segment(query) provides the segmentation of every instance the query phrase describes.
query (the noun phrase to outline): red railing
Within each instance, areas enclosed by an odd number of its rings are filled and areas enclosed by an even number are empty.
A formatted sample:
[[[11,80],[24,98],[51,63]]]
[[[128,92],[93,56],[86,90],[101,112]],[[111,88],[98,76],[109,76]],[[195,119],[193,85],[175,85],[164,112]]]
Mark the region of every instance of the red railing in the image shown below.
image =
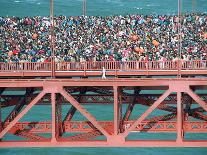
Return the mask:
[[[89,62],[91,61],[85,62],[61,62],[55,63],[55,70],[58,71],[99,71],[103,69],[103,67],[108,71],[136,71],[143,70],[143,71],[160,70],[207,70],[207,61],[203,59],[203,61],[152,61],[128,61],[124,62],[118,61],[103,61]],[[13,63],[0,63],[0,72],[17,71],[51,71],[51,64],[50,62],[46,63],[40,62],[27,62],[15,63],[11,62]]]
[[[183,61],[182,64],[182,69],[187,70],[198,70],[196,69],[201,70],[206,70],[207,66],[207,61],[205,60],[201,61],[197,61],[194,60],[190,61]]]
[[[1,72],[6,71],[50,71],[51,69],[51,63],[35,62],[25,62],[17,63],[11,62],[13,63],[0,63],[0,70]]]
[[[178,66],[177,67],[177,62],[168,61],[164,62],[158,61],[152,61],[148,62],[144,61],[128,61],[124,62],[118,61],[97,61],[95,62],[72,62],[56,63],[56,70],[59,71],[71,71],[75,70],[80,71],[80,70],[93,71],[102,70],[104,66],[104,68],[109,71],[112,70],[120,70],[125,71],[130,70],[128,71],[145,70],[177,70]]]

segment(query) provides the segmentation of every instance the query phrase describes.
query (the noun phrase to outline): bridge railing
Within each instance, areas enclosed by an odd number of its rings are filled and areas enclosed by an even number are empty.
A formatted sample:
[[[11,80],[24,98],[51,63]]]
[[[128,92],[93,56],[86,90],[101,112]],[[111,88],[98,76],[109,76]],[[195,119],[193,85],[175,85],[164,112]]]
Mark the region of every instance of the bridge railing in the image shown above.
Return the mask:
[[[194,60],[190,61],[185,61],[181,60],[183,61],[123,61],[125,62],[117,61],[99,61],[93,62],[89,61],[85,62],[59,62],[55,63],[55,70],[58,71],[99,71],[103,69],[103,66],[106,70],[111,71],[126,71],[147,70],[207,70],[207,60],[197,61]],[[45,63],[41,62],[25,62],[17,63],[11,62],[13,63],[0,63],[0,72],[17,71],[51,71],[51,63],[49,62]]]
[[[178,61],[149,61],[148,64],[148,69],[151,70],[178,70],[179,65],[178,67]]]
[[[123,61],[125,62],[117,61],[97,61],[95,62],[73,62],[57,63],[56,66],[56,70],[59,71],[67,71],[74,70],[81,71],[79,70],[93,71],[102,70],[104,66],[104,68],[109,71],[112,70],[124,70],[122,71],[131,70],[129,71],[136,70],[177,70],[177,62],[167,61],[164,62],[160,61],[152,61],[148,62],[144,61]]]
[[[18,63],[12,62],[10,63],[0,63],[0,71],[50,71],[51,69],[51,63],[37,62],[22,62]]]
[[[182,69],[187,70],[203,70],[207,69],[207,60],[198,61],[192,60],[190,61],[182,61]]]

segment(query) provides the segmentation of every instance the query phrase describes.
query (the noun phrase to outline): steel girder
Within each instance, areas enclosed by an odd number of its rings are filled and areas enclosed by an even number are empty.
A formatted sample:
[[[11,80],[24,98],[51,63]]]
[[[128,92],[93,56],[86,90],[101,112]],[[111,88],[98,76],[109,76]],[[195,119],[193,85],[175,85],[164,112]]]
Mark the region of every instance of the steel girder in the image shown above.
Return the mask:
[[[41,88],[41,92],[35,97],[27,103],[25,104],[25,108],[15,114],[9,121],[1,122],[2,128],[0,134],[0,147],[32,147],[36,146],[61,147],[70,146],[68,147],[81,146],[88,147],[92,146],[113,147],[117,146],[124,147],[129,146],[136,147],[140,146],[163,147],[187,147],[207,147],[207,141],[203,140],[185,140],[185,133],[206,133],[207,125],[205,113],[207,110],[207,105],[205,100],[195,93],[192,87],[205,86],[207,85],[207,80],[201,79],[146,79],[148,80],[140,79],[121,79],[105,80],[90,80],[82,79],[80,80],[21,80],[21,85],[19,84],[20,80],[0,80],[0,87],[17,88],[17,87],[32,88]],[[78,94],[79,98],[75,98],[75,95],[66,89],[73,87],[78,87],[87,88],[91,85],[92,86],[101,87],[98,93],[102,94],[113,95],[114,115],[114,120],[102,121],[96,119],[89,111],[84,108],[83,104],[80,104],[82,97],[87,94],[87,89]],[[142,104],[147,105],[149,108],[134,120],[129,120],[129,116],[131,112],[134,112],[130,105],[126,110],[124,119],[122,116],[122,103],[124,103],[124,97],[127,93],[123,90],[128,86],[140,89],[142,86],[149,87],[163,86],[167,88],[164,93],[155,97],[147,97],[147,99],[143,97],[134,90],[135,94],[130,99],[130,104],[138,100],[143,100]],[[51,102],[52,112],[52,120],[49,122],[19,122],[20,119],[34,106],[41,101],[44,97],[49,95],[48,102]],[[176,132],[177,136],[176,140],[131,140],[127,139],[128,135],[133,132],[150,132],[157,133],[168,132],[166,133]],[[67,117],[62,120],[61,107],[62,106],[60,98],[64,98],[64,100],[82,114],[89,121],[73,121],[72,118],[68,119]],[[193,116],[200,119],[200,121],[185,120],[184,105],[187,106],[190,99],[199,105],[201,107],[191,108],[186,108],[189,115]],[[8,132],[27,139],[22,141],[8,141],[3,138]],[[146,118],[156,109],[160,109],[170,112],[169,114],[159,115],[150,118]],[[176,102],[176,106],[167,105],[164,101],[169,101]],[[51,133],[51,137],[47,138],[38,134],[42,133]],[[79,133],[71,136],[63,136],[63,132],[68,133]],[[105,140],[96,140],[97,136],[104,136]],[[191,98],[186,100],[185,95],[188,94],[189,98]],[[105,87],[112,89],[101,90]]]

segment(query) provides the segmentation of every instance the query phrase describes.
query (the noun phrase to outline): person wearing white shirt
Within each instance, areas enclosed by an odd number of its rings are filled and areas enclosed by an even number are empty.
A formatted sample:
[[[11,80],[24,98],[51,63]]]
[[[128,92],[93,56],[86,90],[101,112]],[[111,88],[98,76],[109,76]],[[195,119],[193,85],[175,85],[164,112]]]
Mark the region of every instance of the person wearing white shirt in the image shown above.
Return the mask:
[[[102,79],[106,79],[106,70],[103,66],[102,71]]]

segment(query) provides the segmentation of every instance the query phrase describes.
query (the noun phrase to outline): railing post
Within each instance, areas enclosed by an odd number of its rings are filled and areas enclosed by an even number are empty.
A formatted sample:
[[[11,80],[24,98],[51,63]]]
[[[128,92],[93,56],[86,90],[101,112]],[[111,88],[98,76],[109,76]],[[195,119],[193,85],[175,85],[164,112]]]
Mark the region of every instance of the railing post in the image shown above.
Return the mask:
[[[27,70],[26,66],[26,62],[23,62],[23,71]]]
[[[86,61],[84,61],[84,76],[86,76],[86,68],[87,70],[86,66],[86,64],[87,66]]]
[[[115,65],[115,76],[117,79],[117,61],[114,61]]]
[[[182,66],[180,58],[178,61],[178,66],[177,64],[178,69],[177,67],[178,71],[177,77],[181,78],[181,70]]]
[[[149,61],[146,62],[147,72],[147,76],[149,76]]]
[[[177,79],[179,76],[179,60],[177,60]]]
[[[21,62],[19,64],[19,69],[22,74],[22,77],[24,77],[24,64],[25,63]]]
[[[26,70],[28,70],[28,64],[31,62],[25,62],[26,66],[25,64]]]

